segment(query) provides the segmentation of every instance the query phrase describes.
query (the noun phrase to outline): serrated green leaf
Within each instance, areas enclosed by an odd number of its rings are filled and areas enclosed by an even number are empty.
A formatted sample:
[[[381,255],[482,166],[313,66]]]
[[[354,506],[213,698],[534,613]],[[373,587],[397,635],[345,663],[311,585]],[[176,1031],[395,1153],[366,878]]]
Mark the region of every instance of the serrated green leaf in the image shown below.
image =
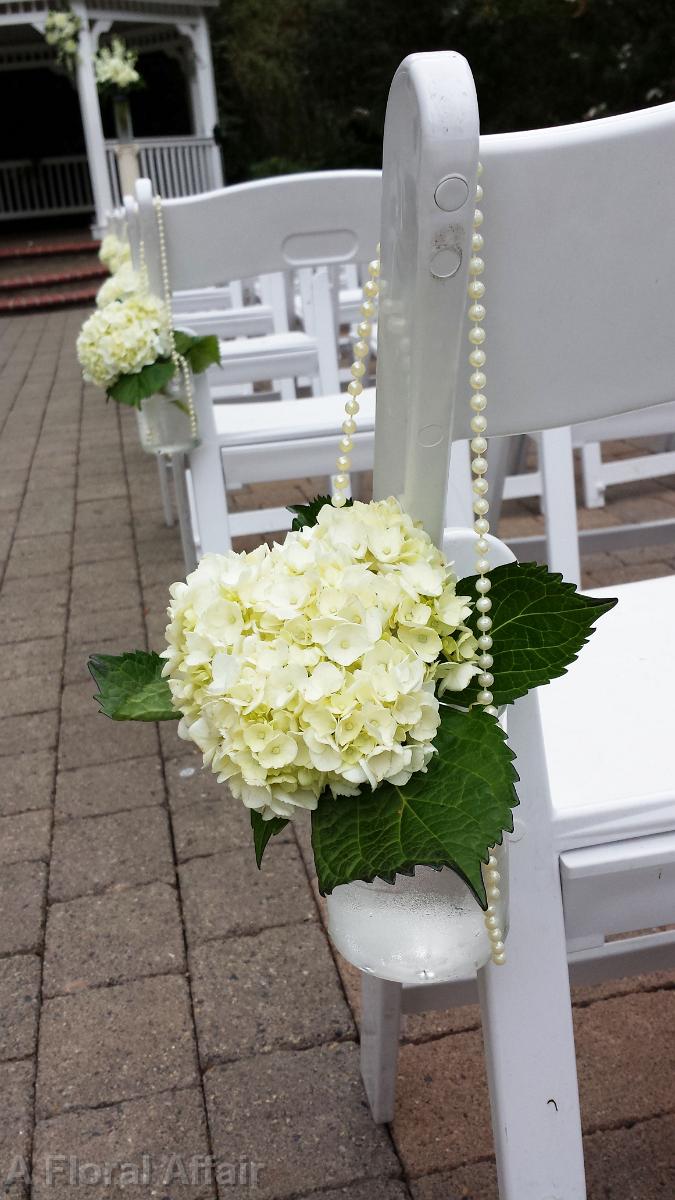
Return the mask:
[[[179,330],[174,330],[174,344],[178,353],[186,358],[194,374],[201,373],[213,364],[220,364],[221,360],[219,339],[215,335],[193,336]]]
[[[387,783],[356,796],[336,798],[324,793],[312,815],[312,842],[320,890],[324,895],[343,883],[380,877],[392,883],[396,874],[411,874],[416,866],[450,867],[463,877],[483,908],[487,905],[480,861],[487,862],[489,847],[502,841],[502,832],[513,828],[511,808],[519,803],[513,786],[518,777],[513,766],[514,756],[496,719],[479,710],[461,711],[442,704],[442,720],[435,742],[437,752],[425,773],[416,773],[403,788]]]
[[[546,566],[533,563],[509,563],[490,571],[492,605],[491,609],[494,665],[491,669],[495,680],[492,690],[495,705],[509,704],[532,689],[564,674],[592,633],[595,621],[617,603],[616,599],[595,598],[579,593],[574,584],[563,582],[561,574],[549,572]],[[473,703],[480,686],[473,680],[468,688],[457,696],[457,703]],[[457,585],[457,594],[473,596],[476,576],[462,579]],[[479,615],[475,610],[467,623],[478,637],[476,622]]]
[[[180,719],[180,714],[172,705],[171,694],[167,680],[160,677],[164,661],[155,652],[134,651],[115,656],[102,654],[90,656],[88,666],[99,690],[95,697],[103,713],[114,720],[159,721]]]
[[[287,510],[295,514],[291,527],[292,530],[298,530],[304,527],[311,527],[316,525],[318,520],[318,516],[322,508],[326,505],[330,505],[332,501],[330,495],[316,496],[313,500],[305,504],[295,505],[289,505]],[[348,507],[353,505],[353,499],[347,499],[344,507]]]
[[[107,395],[118,402],[140,409],[142,400],[162,391],[174,374],[175,368],[173,361],[160,359],[133,374],[120,376],[114,385],[108,390]]]
[[[282,831],[288,823],[288,820],[276,817],[266,821],[256,810],[251,810],[251,824],[253,832],[256,863],[260,870],[265,850],[270,839]]]

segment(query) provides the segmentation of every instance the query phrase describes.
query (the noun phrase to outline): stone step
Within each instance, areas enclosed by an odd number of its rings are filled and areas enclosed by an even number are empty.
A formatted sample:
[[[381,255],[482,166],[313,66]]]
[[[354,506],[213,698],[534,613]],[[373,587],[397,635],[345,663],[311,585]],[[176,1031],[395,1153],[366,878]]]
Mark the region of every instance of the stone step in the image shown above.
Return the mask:
[[[108,275],[107,268],[98,262],[94,265],[80,265],[74,268],[50,272],[31,274],[19,274],[0,279],[0,292],[22,290],[32,288],[46,288],[91,279],[101,279]]]

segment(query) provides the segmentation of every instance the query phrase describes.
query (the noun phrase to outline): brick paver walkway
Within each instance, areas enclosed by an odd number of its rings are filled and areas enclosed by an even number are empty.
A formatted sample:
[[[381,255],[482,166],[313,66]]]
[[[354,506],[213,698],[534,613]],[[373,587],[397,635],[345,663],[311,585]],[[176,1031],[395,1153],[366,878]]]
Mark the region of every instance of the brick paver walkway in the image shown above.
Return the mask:
[[[0,321],[0,559],[4,565],[0,612],[3,732],[0,795],[0,1089],[0,1179],[15,1171],[7,1193],[15,1199],[32,1192],[21,1171],[33,1169],[32,1195],[40,1200],[70,1196],[206,1200],[218,1193],[204,1165],[210,1154],[221,1163],[220,1196],[371,1200],[497,1200],[478,1012],[472,1008],[408,1019],[401,1053],[398,1115],[391,1130],[371,1124],[358,1072],[358,995],[353,973],[335,960],[325,935],[303,831],[274,846],[261,875],[255,870],[244,809],[223,810],[222,791],[171,726],[116,726],[97,715],[85,663],[90,651],[161,644],[168,584],[183,573],[177,534],[162,525],[154,463],[138,449],[134,418],[82,387],[72,345],[83,314],[71,312]],[[671,1200],[675,1194],[674,973],[578,991],[575,1012],[591,1200]],[[594,584],[673,570],[673,549],[647,548],[620,556],[598,555],[588,566]],[[635,486],[597,520],[675,510],[675,490],[658,483]],[[527,532],[539,523],[524,505],[512,510],[511,526]]]

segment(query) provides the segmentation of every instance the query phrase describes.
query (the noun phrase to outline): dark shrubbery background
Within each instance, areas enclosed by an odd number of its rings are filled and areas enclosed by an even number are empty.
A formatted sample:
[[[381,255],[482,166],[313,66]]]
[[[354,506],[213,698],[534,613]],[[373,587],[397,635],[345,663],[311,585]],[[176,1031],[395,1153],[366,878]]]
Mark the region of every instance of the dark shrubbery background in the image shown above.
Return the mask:
[[[570,122],[623,112],[675,99],[675,7],[668,0],[328,0],[222,0],[211,21],[227,182],[277,173],[343,167],[379,167],[383,119],[389,83],[399,62],[410,52],[454,48],[468,57],[477,80],[483,131],[497,132]]]

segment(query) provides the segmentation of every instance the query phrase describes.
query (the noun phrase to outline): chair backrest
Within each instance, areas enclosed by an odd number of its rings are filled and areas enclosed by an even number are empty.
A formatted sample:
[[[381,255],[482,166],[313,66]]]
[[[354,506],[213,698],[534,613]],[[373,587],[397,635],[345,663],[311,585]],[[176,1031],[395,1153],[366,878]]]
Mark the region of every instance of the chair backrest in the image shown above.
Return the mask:
[[[522,433],[608,416],[672,400],[675,371],[675,339],[667,319],[675,292],[675,103],[621,116],[564,127],[480,138],[480,157],[483,164],[487,357],[488,434]],[[468,327],[463,319],[479,144],[478,113],[472,75],[462,56],[445,52],[409,56],[394,77],[387,111],[383,169],[382,298],[379,343],[375,492],[401,494],[409,510],[423,520],[433,537],[439,537],[450,438],[469,437]]]
[[[365,262],[372,258],[379,240],[381,175],[378,171],[336,171],[278,177],[163,202],[163,216],[172,290],[180,290],[307,267]],[[158,289],[161,281],[156,277],[157,247],[157,225],[150,180],[138,180],[136,190],[141,232],[144,241],[151,289]]]

